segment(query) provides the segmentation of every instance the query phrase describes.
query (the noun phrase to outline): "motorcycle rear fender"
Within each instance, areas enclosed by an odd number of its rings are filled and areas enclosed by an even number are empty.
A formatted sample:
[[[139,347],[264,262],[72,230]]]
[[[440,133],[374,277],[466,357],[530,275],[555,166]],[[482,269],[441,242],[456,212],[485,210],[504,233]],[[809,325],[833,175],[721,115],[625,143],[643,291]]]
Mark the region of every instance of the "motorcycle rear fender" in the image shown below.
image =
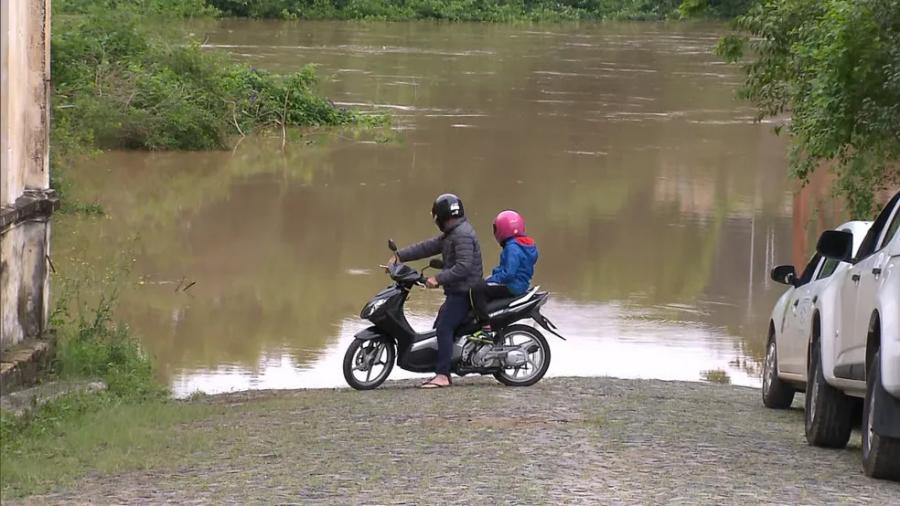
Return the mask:
[[[383,335],[376,326],[371,326],[367,328],[362,330],[354,335],[354,338],[361,341],[366,341],[378,338],[383,337]]]
[[[540,307],[547,301],[544,298],[539,305],[532,310],[530,316],[539,326],[561,339],[565,341],[567,339],[557,332],[556,333],[557,327],[551,321],[541,314]]]

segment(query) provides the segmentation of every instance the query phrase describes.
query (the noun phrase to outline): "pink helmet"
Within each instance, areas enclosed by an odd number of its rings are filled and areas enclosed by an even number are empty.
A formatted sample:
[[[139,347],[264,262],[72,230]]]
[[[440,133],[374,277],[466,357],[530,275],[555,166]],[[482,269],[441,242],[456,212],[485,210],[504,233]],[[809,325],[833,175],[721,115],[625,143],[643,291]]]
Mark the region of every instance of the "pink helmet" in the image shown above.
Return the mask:
[[[525,224],[524,220],[520,214],[512,210],[504,210],[497,215],[493,223],[493,232],[498,243],[502,244],[507,240],[513,237],[520,236],[525,234]]]

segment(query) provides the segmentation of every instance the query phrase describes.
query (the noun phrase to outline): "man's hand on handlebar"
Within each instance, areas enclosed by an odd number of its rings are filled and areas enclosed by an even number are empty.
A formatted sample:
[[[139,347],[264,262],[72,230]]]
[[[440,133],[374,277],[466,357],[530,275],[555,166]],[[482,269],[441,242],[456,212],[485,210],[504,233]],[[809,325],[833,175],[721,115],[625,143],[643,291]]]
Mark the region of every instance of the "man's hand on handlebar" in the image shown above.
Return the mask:
[[[439,287],[439,283],[436,278],[436,277],[432,276],[432,277],[427,278],[425,284],[427,288],[437,288]]]

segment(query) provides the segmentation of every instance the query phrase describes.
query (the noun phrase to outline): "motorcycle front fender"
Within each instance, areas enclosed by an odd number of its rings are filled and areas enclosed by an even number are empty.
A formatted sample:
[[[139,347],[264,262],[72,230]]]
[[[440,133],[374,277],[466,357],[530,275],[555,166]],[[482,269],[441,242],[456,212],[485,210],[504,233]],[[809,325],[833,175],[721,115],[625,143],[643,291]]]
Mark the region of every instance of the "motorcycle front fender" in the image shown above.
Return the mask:
[[[366,341],[382,337],[385,335],[375,326],[371,326],[367,328],[362,330],[354,335],[354,338],[361,341]]]

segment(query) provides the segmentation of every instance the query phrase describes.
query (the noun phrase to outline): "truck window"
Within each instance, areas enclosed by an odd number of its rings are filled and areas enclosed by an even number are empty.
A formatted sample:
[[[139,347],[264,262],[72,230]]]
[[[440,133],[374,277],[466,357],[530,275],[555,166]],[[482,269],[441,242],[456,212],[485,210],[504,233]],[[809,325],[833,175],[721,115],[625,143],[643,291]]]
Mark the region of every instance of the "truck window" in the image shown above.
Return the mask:
[[[804,285],[812,281],[813,275],[822,257],[817,253],[811,258],[811,259],[803,271],[798,281],[798,286]]]
[[[876,252],[877,242],[889,219],[894,208],[900,200],[900,192],[898,192],[884,208],[876,219],[866,235],[854,259],[854,264]]]
[[[832,275],[841,262],[839,260],[828,258],[825,262],[820,271],[816,279],[818,280],[826,278]]]
[[[886,246],[890,243],[897,233],[898,229],[900,229],[900,209],[898,209],[894,216],[894,217],[886,232],[883,240],[880,247],[882,248]]]

